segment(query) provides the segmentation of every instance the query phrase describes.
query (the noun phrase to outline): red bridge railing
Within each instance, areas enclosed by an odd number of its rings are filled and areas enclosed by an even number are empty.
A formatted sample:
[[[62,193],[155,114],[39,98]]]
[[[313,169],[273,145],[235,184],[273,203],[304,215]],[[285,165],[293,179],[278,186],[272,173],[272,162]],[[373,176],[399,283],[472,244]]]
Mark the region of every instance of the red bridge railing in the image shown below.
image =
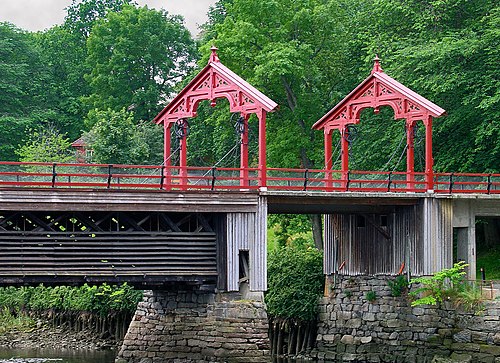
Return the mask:
[[[182,170],[178,167],[171,167],[144,165],[119,165],[93,164],[0,162],[0,188],[86,188],[131,189],[190,190],[257,190],[262,187],[259,183],[258,168],[251,168],[246,169],[234,168],[187,167]],[[350,171],[345,175],[335,170],[267,168],[267,189],[286,191],[350,192],[375,192],[384,193],[409,192],[422,193],[427,192],[426,174],[417,172],[410,175],[404,172]],[[463,193],[500,194],[500,174],[470,173],[434,173],[434,193]]]

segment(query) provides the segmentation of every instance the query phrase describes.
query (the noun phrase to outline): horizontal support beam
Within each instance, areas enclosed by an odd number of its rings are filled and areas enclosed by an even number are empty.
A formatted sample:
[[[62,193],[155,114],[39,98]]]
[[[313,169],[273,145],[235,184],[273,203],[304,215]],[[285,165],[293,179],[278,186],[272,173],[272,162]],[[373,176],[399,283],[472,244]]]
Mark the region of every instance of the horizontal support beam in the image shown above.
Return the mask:
[[[253,212],[257,211],[258,197],[258,192],[226,192],[222,193],[212,192],[193,192],[133,191],[68,189],[0,189],[0,210],[25,211],[25,210],[34,211],[38,210],[53,211],[135,211],[179,212],[202,213]]]

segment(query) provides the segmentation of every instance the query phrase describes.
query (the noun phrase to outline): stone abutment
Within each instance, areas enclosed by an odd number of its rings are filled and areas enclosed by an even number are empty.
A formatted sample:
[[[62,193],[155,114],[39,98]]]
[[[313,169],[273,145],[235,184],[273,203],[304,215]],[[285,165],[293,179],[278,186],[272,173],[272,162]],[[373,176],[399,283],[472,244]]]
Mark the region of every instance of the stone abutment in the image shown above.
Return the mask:
[[[268,322],[263,301],[243,300],[236,294],[222,294],[179,287],[166,291],[145,291],[144,298],[139,304],[116,361],[120,363],[134,363],[223,362],[267,362],[269,354],[268,331]]]
[[[393,297],[386,281],[394,280],[394,276],[336,276],[335,285],[330,278],[329,296],[321,299],[319,306],[319,315],[318,332],[316,348],[311,352],[311,357],[337,362],[403,362],[407,363],[454,362],[500,363],[500,301],[490,301],[485,303],[485,309],[477,314],[464,311],[449,304],[440,308],[429,306],[411,307],[407,296]]]

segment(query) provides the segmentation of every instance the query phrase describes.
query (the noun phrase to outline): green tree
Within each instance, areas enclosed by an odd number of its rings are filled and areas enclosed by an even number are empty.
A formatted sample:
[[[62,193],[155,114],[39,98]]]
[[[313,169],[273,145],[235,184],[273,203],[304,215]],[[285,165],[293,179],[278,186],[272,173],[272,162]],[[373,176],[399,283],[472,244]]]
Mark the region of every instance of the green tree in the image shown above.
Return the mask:
[[[46,108],[50,108],[56,115],[52,121],[62,132],[68,134],[72,141],[80,136],[82,127],[82,120],[85,115],[85,111],[80,98],[89,94],[90,89],[82,77],[86,71],[84,64],[86,55],[85,43],[81,41],[79,34],[74,34],[63,26],[56,26],[43,32],[34,35],[36,44],[40,53],[40,60],[44,65],[49,78],[42,92]]]
[[[174,83],[187,72],[194,55],[194,43],[188,31],[184,26],[182,18],[178,16],[170,16],[167,12],[125,5],[120,13],[111,12],[94,26],[87,42],[88,55],[87,63],[91,71],[86,77],[93,93],[85,101],[94,108],[119,110],[124,107],[134,111],[136,120],[151,120],[160,109],[159,102],[171,96]]]
[[[157,165],[161,164],[162,154],[161,129],[149,123],[140,123],[138,126],[134,121],[133,113],[125,110],[115,111],[109,109],[106,111],[94,110],[89,112],[88,123],[93,125],[89,132],[84,134],[84,138],[93,152],[93,162],[109,164],[143,164],[148,163]]]
[[[310,128],[312,124],[322,116],[331,106],[332,98],[339,98],[344,88],[346,94],[351,84],[352,70],[344,65],[351,60],[345,41],[349,22],[349,18],[345,8],[339,2],[314,0],[310,1],[275,0],[264,2],[256,0],[235,0],[230,2],[219,2],[207,27],[206,43],[202,49],[208,54],[207,49],[214,42],[219,48],[219,56],[227,66],[261,90],[281,106],[279,111],[268,116],[268,164],[273,167],[283,167],[324,168],[323,136]],[[313,216],[314,235],[317,246],[322,246],[320,227],[321,223],[319,216]],[[208,39],[209,35],[213,35],[216,39]],[[212,24],[219,20],[220,24]]]
[[[20,161],[25,162],[55,162],[66,163],[74,160],[74,155],[71,149],[71,142],[61,134],[59,132],[52,124],[37,130],[32,130],[28,139],[16,152],[19,156]]]
[[[15,152],[19,144],[26,138],[28,129],[36,127],[38,122],[50,118],[50,111],[45,109],[43,94],[44,85],[48,83],[48,77],[40,58],[39,52],[33,41],[33,35],[23,31],[8,23],[0,23],[0,126],[2,130],[0,137],[0,160],[16,160],[17,156]]]
[[[447,110],[449,116],[435,120],[434,126],[434,157],[437,170],[448,171],[479,172],[500,171],[498,162],[500,158],[498,122],[500,116],[499,93],[500,72],[498,66],[500,35],[499,29],[500,17],[498,4],[492,0],[470,1],[433,0],[419,1],[377,0],[372,8],[366,8],[361,13],[359,28],[360,33],[354,42],[374,52],[380,51],[392,76]]]
[[[98,20],[104,18],[109,12],[120,12],[125,4],[137,4],[133,1],[129,0],[72,0],[71,4],[67,9],[67,13],[65,20],[64,27],[71,30],[74,33],[79,33],[83,39],[87,39],[89,36],[93,27]]]

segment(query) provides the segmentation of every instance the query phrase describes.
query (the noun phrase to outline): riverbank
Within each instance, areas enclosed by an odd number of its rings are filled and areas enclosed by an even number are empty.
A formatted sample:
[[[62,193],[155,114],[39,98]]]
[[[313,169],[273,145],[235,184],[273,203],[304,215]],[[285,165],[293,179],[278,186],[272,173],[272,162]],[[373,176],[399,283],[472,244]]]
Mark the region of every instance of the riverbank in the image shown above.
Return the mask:
[[[82,331],[78,332],[65,328],[59,327],[52,327],[48,324],[43,323],[39,321],[36,326],[25,331],[14,329],[0,335],[0,348],[23,349],[59,349],[82,350],[114,350],[118,348],[121,343],[111,338],[103,338],[97,337],[91,332]]]

